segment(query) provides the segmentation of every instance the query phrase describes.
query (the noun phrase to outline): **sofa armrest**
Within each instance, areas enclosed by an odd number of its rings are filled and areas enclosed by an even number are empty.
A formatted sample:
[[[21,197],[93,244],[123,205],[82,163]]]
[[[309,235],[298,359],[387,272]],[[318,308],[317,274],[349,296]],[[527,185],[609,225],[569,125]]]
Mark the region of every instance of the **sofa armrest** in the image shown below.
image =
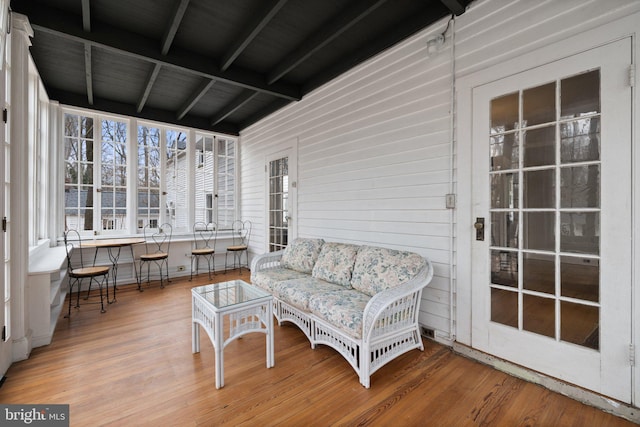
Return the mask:
[[[430,261],[426,260],[426,265],[414,278],[398,286],[379,293],[373,296],[365,308],[363,316],[363,329],[362,334],[363,342],[369,342],[373,339],[391,334],[401,329],[413,327],[417,323],[422,291],[430,282],[433,276],[433,267]]]
[[[263,254],[256,256],[252,259],[251,266],[251,271],[252,273],[267,269],[272,268],[280,267],[281,263],[282,256],[284,252],[284,249],[277,251]]]

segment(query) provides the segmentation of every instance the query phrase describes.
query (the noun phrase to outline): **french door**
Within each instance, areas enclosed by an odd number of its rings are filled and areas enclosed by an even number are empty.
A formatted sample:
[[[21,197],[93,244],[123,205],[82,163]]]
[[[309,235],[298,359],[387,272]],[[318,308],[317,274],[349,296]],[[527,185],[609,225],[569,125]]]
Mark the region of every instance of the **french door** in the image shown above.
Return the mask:
[[[631,60],[631,40],[625,39],[477,87],[473,89],[473,197],[474,239],[472,245],[472,347],[543,373],[626,402],[630,402],[632,382],[630,357],[632,260],[631,234],[631,91],[627,73]]]
[[[268,194],[267,206],[268,228],[268,251],[273,252],[285,248],[292,237],[292,222],[295,206],[293,203],[295,195],[294,190],[296,185],[295,178],[295,157],[291,150],[268,157],[266,166]]]

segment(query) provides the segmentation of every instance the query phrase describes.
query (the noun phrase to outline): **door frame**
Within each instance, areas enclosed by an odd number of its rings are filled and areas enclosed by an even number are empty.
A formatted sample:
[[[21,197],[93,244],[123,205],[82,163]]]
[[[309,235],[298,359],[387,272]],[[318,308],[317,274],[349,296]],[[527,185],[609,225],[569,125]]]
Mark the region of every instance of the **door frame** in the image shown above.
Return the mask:
[[[472,244],[475,233],[473,226],[474,210],[472,193],[473,187],[472,125],[473,121],[473,88],[549,63],[628,37],[632,37],[632,63],[636,64],[640,54],[640,48],[636,35],[640,30],[640,14],[637,13],[565,39],[558,37],[556,42],[481,70],[474,71],[464,76],[458,76],[457,89],[457,167],[458,206],[456,228],[457,265],[456,314],[456,342],[470,347],[472,342],[472,281],[471,272]],[[631,119],[632,133],[632,251],[632,317],[633,344],[632,353],[638,361],[638,346],[640,342],[640,320],[637,312],[640,305],[640,283],[637,266],[640,265],[640,247],[639,222],[634,220],[640,211],[640,175],[637,170],[640,163],[638,128],[640,121],[640,113],[637,90],[632,90],[632,107],[633,115]],[[640,399],[640,369],[632,368],[632,404],[638,406]],[[637,88],[638,81],[637,76],[634,89]]]

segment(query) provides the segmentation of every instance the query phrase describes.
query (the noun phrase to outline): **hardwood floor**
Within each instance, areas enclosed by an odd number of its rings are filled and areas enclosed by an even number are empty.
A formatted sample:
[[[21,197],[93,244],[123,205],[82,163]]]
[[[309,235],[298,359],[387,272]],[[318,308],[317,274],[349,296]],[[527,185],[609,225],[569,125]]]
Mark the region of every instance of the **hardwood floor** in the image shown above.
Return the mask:
[[[215,390],[213,349],[206,333],[201,332],[201,354],[191,354],[191,287],[207,283],[207,274],[202,274],[191,283],[187,278],[175,279],[162,290],[155,282],[138,293],[135,285],[119,287],[117,302],[108,306],[106,313],[101,315],[96,305],[85,305],[73,310],[71,319],[60,319],[51,345],[33,349],[30,359],[12,364],[0,389],[0,402],[27,404],[69,404],[71,426],[216,426],[220,425],[297,426],[369,425],[382,426],[456,426],[478,425],[493,426],[628,426],[632,423],[458,355],[442,345],[425,339],[425,352],[413,350],[387,365],[373,375],[371,389],[363,389],[349,364],[332,349],[322,346],[312,350],[307,339],[294,325],[275,326],[275,367],[266,369],[264,334],[251,334],[229,344],[225,350],[225,388]],[[239,276],[230,273],[215,275],[215,281],[229,280]]]

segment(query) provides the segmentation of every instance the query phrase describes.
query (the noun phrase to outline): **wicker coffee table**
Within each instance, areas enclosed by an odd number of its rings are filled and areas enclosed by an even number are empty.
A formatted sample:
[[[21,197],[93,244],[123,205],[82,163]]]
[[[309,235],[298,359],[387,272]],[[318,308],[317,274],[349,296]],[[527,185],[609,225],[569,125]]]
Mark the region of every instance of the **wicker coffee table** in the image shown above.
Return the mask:
[[[273,297],[268,292],[240,280],[227,281],[192,288],[192,352],[197,354],[200,350],[200,333],[198,325],[202,326],[209,336],[215,350],[215,367],[216,389],[224,387],[224,348],[232,341],[248,333],[258,332],[266,334],[266,365],[268,369],[274,366],[273,322],[272,301]]]

